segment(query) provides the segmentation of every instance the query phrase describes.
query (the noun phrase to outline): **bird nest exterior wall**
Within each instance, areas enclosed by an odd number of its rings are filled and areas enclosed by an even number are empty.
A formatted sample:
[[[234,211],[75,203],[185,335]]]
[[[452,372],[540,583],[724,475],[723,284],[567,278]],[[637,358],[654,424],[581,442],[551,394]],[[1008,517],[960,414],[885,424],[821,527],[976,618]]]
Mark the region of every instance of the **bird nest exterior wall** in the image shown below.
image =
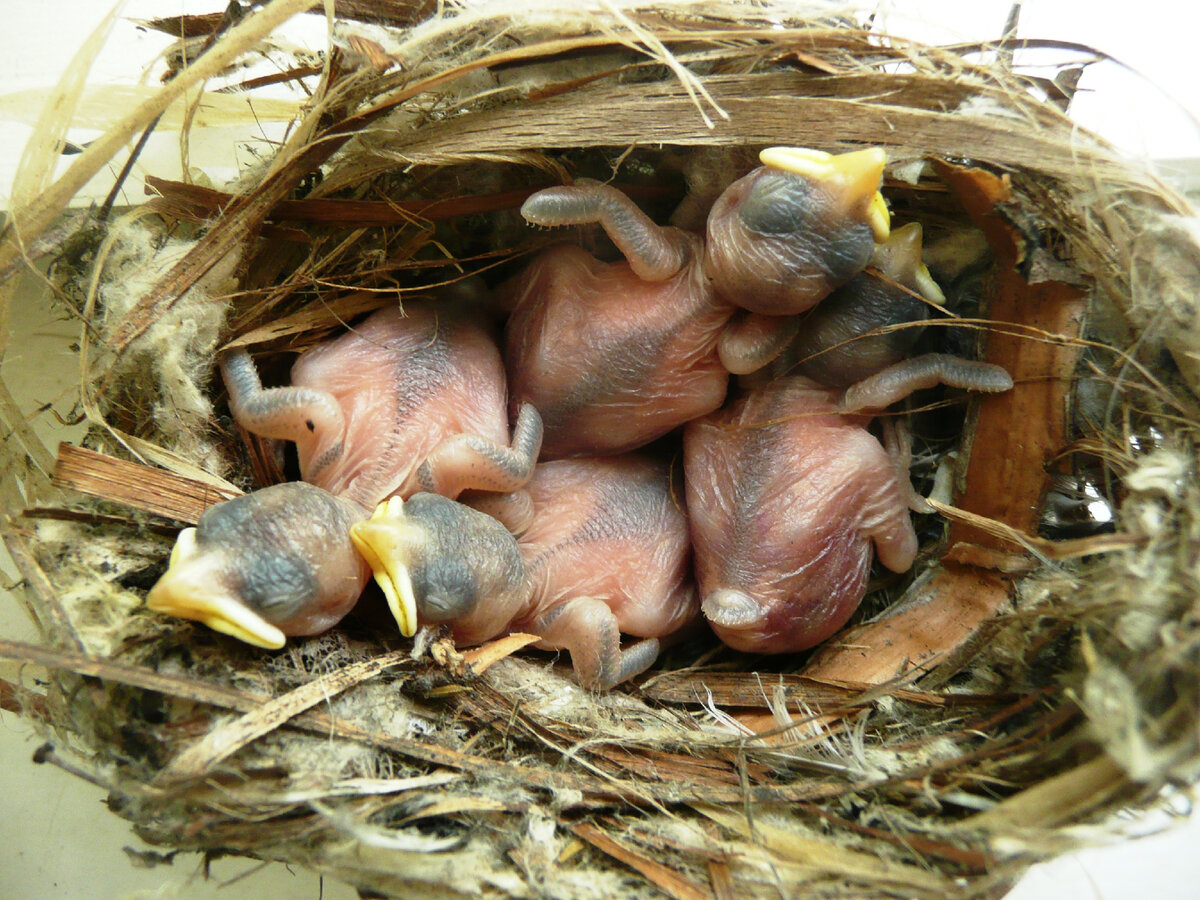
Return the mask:
[[[992,896],[1033,861],[1072,845],[1076,827],[1197,777],[1200,653],[1195,561],[1198,236],[1192,208],[1155,178],[1070,122],[1063,87],[980,62],[973,49],[915,46],[791,4],[616,4],[571,10],[490,3],[437,11],[412,4],[340,4],[329,57],[279,76],[307,84],[311,99],[275,157],[223,188],[156,179],[144,205],[54,222],[78,184],[197,80],[220,76],[304,4],[279,0],[242,19],[177,19],[154,26],[195,35],[204,51],[47,190],[14,209],[0,245],[0,272],[46,251],[63,301],[90,325],[78,409],[89,429],[81,446],[13,455],[4,488],[14,510],[3,530],[43,643],[0,642],[0,653],[50,672],[44,686],[4,684],[3,700],[46,728],[43,756],[109,788],[111,809],[158,845],[297,862],[383,896],[810,895]],[[707,627],[651,633],[607,668],[579,662],[604,628],[576,632],[551,615],[436,619],[401,576],[323,634],[294,623],[167,616],[160,584],[179,535],[215,505],[311,474],[338,454],[299,435],[299,460],[262,424],[277,411],[261,384],[285,385],[292,360],[350,329],[368,345],[375,310],[474,308],[472,326],[507,315],[558,243],[604,267],[633,261],[629,301],[673,252],[709,263],[700,235],[729,187],[778,147],[803,147],[801,170],[866,150],[881,163],[861,201],[862,263],[921,311],[866,327],[888,348],[970,362],[967,376],[934,377],[903,403],[850,401],[865,355],[820,403],[754,423],[834,417],[858,441],[908,432],[906,479],[881,455],[911,547],[874,540],[884,566],[861,570],[865,599],[817,646],[722,645]],[[500,483],[531,467],[532,424],[515,410],[469,458]],[[675,423],[655,432],[664,522],[695,499]],[[892,235],[914,225],[924,264],[894,275],[877,253],[882,214]],[[532,195],[555,226],[598,204],[637,227],[548,231],[530,229]],[[368,517],[379,497],[345,490],[321,524]],[[609,493],[597,502],[605,522],[653,515]],[[457,517],[453,526],[494,562],[509,534],[483,538]],[[447,485],[452,467],[412,466],[412,483]],[[737,619],[729,592],[702,609],[718,625]],[[733,264],[716,263],[684,279],[708,291]],[[799,343],[781,365],[790,372],[814,352]],[[508,587],[487,587],[479,602],[492,611]],[[603,329],[597,311],[585,324],[584,347]],[[762,388],[747,371],[730,391]],[[409,524],[427,513],[406,495]],[[572,423],[555,440],[583,440]],[[781,218],[775,201],[754,215]]]

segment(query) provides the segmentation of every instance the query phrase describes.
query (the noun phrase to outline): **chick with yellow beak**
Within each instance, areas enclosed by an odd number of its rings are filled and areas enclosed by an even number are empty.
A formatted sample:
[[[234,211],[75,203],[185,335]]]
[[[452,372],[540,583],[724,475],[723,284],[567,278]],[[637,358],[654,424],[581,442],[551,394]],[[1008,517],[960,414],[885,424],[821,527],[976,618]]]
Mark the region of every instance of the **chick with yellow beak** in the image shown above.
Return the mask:
[[[283,648],[287,637],[318,634],[332,627],[353,608],[373,574],[381,588],[402,635],[412,637],[420,625],[449,623],[458,642],[472,644],[498,633],[530,595],[515,537],[495,518],[442,496],[419,492],[407,502],[395,496],[380,504],[369,519],[359,506],[305,482],[288,482],[210,506],[195,527],[182,531],[165,572],[148,594],[147,605],[153,611],[190,619],[264,649]]]
[[[761,166],[729,186],[715,203],[708,218],[704,269],[719,294],[752,313],[779,316],[804,312],[863,269],[870,261],[876,243],[887,240],[890,220],[880,189],[886,155],[878,146],[837,155],[806,148],[774,147],[760,153]]]
[[[167,571],[147,596],[151,610],[192,619],[259,647],[280,648],[288,637],[316,634],[333,626],[353,607],[370,578],[370,568],[351,540],[350,529],[386,498],[425,490],[456,496],[468,491],[483,497],[514,529],[521,525],[522,505],[504,500],[529,478],[540,447],[542,423],[534,407],[518,407],[510,436],[504,367],[488,321],[489,297],[480,284],[438,294],[435,302],[419,300],[378,310],[343,334],[306,350],[293,364],[290,385],[264,386],[254,359],[245,347],[228,349],[218,358],[232,415],[244,429],[266,438],[293,441],[304,482],[276,485],[215,506],[180,536]],[[402,632],[410,636],[416,628],[411,596],[406,603],[388,595]]]
[[[359,507],[305,482],[292,482],[273,486],[211,506],[201,517],[196,527],[183,530],[170,557],[168,569],[147,595],[147,605],[151,610],[197,621],[252,645],[269,649],[282,648],[287,636],[317,634],[333,626],[354,606],[370,576],[370,570],[349,539],[350,526],[364,515]]]
[[[893,230],[887,242],[877,245],[870,267],[837,290],[804,318],[795,340],[768,368],[749,379],[746,386],[760,386],[775,377],[801,375],[826,388],[843,390],[837,406],[842,411],[879,410],[919,390],[939,385],[986,393],[1007,391],[1014,385],[1007,371],[998,366],[936,352],[909,357],[924,330],[924,323],[946,300],[923,261],[921,224],[913,222]]]
[[[516,538],[494,518],[465,505],[436,494],[418,493],[406,501],[393,497],[379,505],[371,517],[350,527],[350,538],[370,567],[404,636],[412,636],[419,626],[446,624],[460,647],[478,643],[497,635],[529,601],[531,590]]]
[[[922,324],[946,299],[922,260],[922,226],[915,222],[893,229],[887,241],[876,246],[869,268],[835,291],[805,317],[793,343],[759,376],[759,381],[790,374],[801,374],[829,388],[845,388],[907,358],[925,329]]]

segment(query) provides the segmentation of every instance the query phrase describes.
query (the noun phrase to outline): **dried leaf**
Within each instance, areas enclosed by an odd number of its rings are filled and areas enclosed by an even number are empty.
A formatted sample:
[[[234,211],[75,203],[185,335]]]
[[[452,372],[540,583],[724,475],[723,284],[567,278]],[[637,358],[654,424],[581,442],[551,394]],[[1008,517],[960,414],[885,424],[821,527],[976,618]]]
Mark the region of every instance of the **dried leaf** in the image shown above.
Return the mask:
[[[157,129],[177,130],[185,127],[253,127],[256,121],[291,122],[301,113],[300,103],[288,100],[211,92],[200,93],[199,89],[193,88],[168,107],[156,124]],[[104,129],[130,109],[140,104],[153,101],[160,89],[149,85],[105,85],[86,88],[78,111],[70,121],[74,128]],[[47,108],[47,92],[41,88],[0,95],[0,119],[28,122],[41,110]],[[193,105],[194,116],[188,111]],[[47,155],[52,160],[58,155]]]
[[[1010,698],[1005,695],[982,696],[922,691],[892,685],[882,691],[876,682],[847,682],[794,674],[746,672],[685,672],[664,672],[641,687],[642,693],[661,702],[703,704],[712,702],[722,706],[747,707],[767,707],[776,702],[775,695],[782,688],[786,702],[800,701],[817,709],[873,703],[880,695],[915,704],[939,707],[984,703],[1006,702]]]
[[[923,896],[949,896],[954,893],[952,880],[935,872],[890,862],[866,853],[837,846],[829,842],[795,834],[775,825],[756,820],[752,824],[742,812],[714,806],[695,806],[696,810],[724,827],[763,848],[778,860],[794,862],[809,868],[855,882],[869,881],[887,883],[907,889],[920,891]]]
[[[996,804],[992,809],[972,817],[969,824],[992,831],[1001,833],[1021,828],[1048,829],[1058,824],[1072,821],[1105,803],[1116,793],[1127,790],[1129,786],[1122,769],[1108,756],[1101,755],[1079,766],[1056,775]]]

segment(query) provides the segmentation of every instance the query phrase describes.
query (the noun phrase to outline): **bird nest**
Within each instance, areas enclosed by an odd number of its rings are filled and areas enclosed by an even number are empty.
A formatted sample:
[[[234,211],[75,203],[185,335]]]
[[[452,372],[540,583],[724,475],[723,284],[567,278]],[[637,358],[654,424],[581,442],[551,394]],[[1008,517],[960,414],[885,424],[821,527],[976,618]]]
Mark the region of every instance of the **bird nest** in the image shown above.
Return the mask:
[[[4,656],[45,667],[47,680],[4,685],[3,699],[46,730],[43,756],[109,788],[111,808],[156,845],[300,863],[383,896],[811,895],[994,895],[1032,862],[1073,845],[1085,825],[1197,777],[1200,760],[1200,607],[1195,549],[1200,501],[1196,471],[1200,246],[1190,207],[1156,178],[1068,120],[1069,82],[1025,78],[1004,64],[1009,45],[930,48],[869,32],[854,19],[812,15],[794,5],[604,3],[588,8],[496,3],[433,12],[420,3],[338,3],[333,53],[250,82],[304,81],[311,95],[276,154],[225,189],[151,178],[154,196],[128,213],[102,209],[54,224],[67,198],[172,102],[245,57],[304,2],[279,0],[237,23],[224,16],[154,23],[184,38],[194,57],[51,185],[48,164],[26,176],[0,249],[0,271],[49,251],[58,295],[87,324],[78,412],[90,423],[86,441],[49,459],[23,421],[5,413],[29,452],[9,461],[5,493],[25,508],[4,526],[43,645],[0,642]],[[465,650],[436,634],[406,642],[366,609],[331,632],[267,653],[143,608],[144,593],[162,572],[175,534],[211,502],[287,476],[287,462],[232,427],[211,362],[220,345],[253,345],[267,372],[364,311],[472,274],[495,284],[556,236],[527,230],[516,211],[529,192],[579,175],[615,181],[662,221],[706,171],[738,166],[766,145],[887,149],[886,195],[897,219],[922,221],[951,307],[932,329],[942,342],[1008,368],[1017,387],[981,402],[934,396],[912,413],[920,451],[914,473],[938,512],[919,521],[923,552],[908,577],[879,577],[850,629],[810,653],[767,658],[738,654],[701,635],[676,644],[647,675],[603,695],[579,689],[562,659],[525,650],[520,636]],[[39,133],[51,150],[63,131]]]

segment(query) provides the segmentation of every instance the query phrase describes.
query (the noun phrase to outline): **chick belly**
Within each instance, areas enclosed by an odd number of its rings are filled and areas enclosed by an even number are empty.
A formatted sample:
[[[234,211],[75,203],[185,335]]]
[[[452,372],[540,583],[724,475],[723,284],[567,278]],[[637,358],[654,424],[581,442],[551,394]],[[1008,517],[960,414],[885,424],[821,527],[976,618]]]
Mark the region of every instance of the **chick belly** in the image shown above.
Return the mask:
[[[505,340],[512,409],[525,401],[537,407],[545,425],[543,458],[617,453],[643,445],[681,424],[716,408],[723,400],[728,377],[716,353],[717,341],[733,309],[717,304],[693,266],[665,282],[644,282],[632,274],[627,264],[604,264],[565,249],[562,254],[535,265],[508,326]]]
[[[576,598],[596,598],[611,609],[622,633],[637,637],[659,637],[673,632],[694,618],[697,605],[689,583],[686,560],[669,560],[668,564],[642,542],[629,540],[608,542],[583,548],[561,548],[558,553],[527,556],[527,567],[537,586],[532,607],[518,622],[527,629],[534,629],[538,619],[554,608]]]
[[[739,458],[735,441],[721,439],[703,447],[687,446],[688,500],[698,582],[706,616],[724,642],[738,649],[772,653],[805,649],[829,637],[849,619],[864,595],[872,555],[871,536],[883,521],[907,516],[907,510],[894,511],[890,496],[880,497],[879,476],[890,477],[882,449],[862,428],[806,428],[785,444],[769,439],[761,449],[768,457]],[[711,473],[707,480],[693,476],[700,471]]]
[[[691,419],[704,415],[719,407],[726,394],[728,375],[714,354],[706,366],[689,372],[677,370],[650,376],[638,384],[615,383],[607,372],[578,376],[570,391],[557,392],[553,390],[531,391],[522,398],[546,413],[546,429],[542,449],[543,458],[552,459],[621,453],[644,446]]]
[[[508,445],[505,374],[498,347],[484,329],[411,303],[405,310],[390,308],[378,312],[341,337],[304,353],[292,368],[292,384],[331,393],[343,411],[347,429],[342,436],[319,437],[311,446],[297,446],[304,479],[341,496],[354,489],[355,500],[371,505],[397,493],[406,497],[415,491],[415,471],[439,442],[456,433],[476,434],[503,445]]]
[[[717,441],[702,455],[695,446],[687,447],[688,499],[699,587],[706,615],[723,641],[739,649],[773,653],[807,649],[832,635],[848,620],[864,596],[872,553],[872,541],[887,536],[888,564],[905,570],[911,563],[916,540],[890,464],[878,443],[862,427],[802,428],[787,445],[768,441],[768,458],[739,459],[733,441]],[[711,481],[692,477],[697,470],[710,472]]]
[[[780,380],[724,412],[689,427],[685,434],[685,469],[689,515],[700,594],[706,616],[724,642],[739,649],[758,652],[783,652],[808,648],[833,634],[851,615],[864,594],[871,558],[871,537],[882,523],[908,516],[897,497],[891,465],[879,443],[851,419],[828,414],[829,394],[800,379]]]
[[[505,447],[509,444],[503,377],[498,358],[493,371],[465,364],[451,379],[430,392],[427,385],[366,380],[337,398],[345,411],[347,425],[337,460],[314,471],[317,454],[301,457],[301,470],[306,479],[338,495],[353,493],[356,499],[370,506],[396,494],[406,498],[419,489],[416,483],[416,470],[440,442],[456,434],[475,434]]]
[[[699,609],[691,576],[690,541],[686,517],[672,488],[670,467],[634,453],[615,457],[552,461],[539,464],[527,487],[535,509],[534,520],[520,542],[524,554],[541,587],[538,610],[588,592],[609,604],[625,633],[642,637],[663,636],[680,628],[695,616]]]

